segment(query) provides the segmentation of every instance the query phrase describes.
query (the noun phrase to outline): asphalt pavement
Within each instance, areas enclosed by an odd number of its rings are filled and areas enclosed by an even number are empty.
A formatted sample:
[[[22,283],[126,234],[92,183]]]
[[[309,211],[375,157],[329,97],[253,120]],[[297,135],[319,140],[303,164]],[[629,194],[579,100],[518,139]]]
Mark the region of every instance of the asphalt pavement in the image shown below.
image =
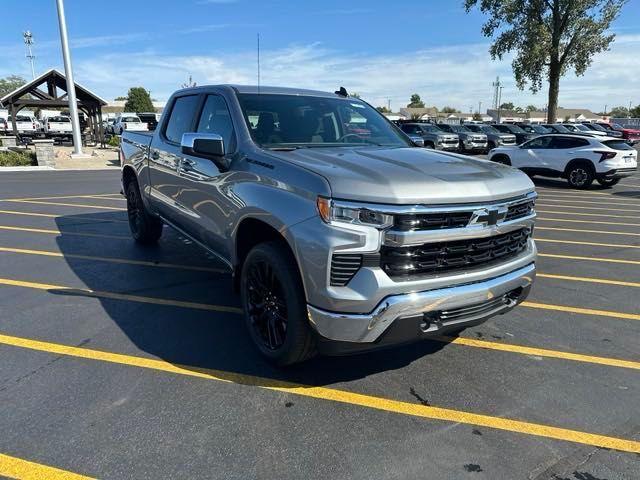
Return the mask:
[[[539,251],[538,278],[527,304],[462,333],[459,338],[443,338],[376,353],[340,358],[322,357],[283,371],[265,364],[251,346],[239,314],[239,302],[221,265],[191,242],[167,227],[158,246],[142,248],[130,239],[117,171],[0,172],[0,477],[27,478],[183,479],[187,478],[260,479],[500,479],[609,480],[640,479],[640,173],[610,189],[571,190],[560,180],[535,180],[539,194],[535,235]]]

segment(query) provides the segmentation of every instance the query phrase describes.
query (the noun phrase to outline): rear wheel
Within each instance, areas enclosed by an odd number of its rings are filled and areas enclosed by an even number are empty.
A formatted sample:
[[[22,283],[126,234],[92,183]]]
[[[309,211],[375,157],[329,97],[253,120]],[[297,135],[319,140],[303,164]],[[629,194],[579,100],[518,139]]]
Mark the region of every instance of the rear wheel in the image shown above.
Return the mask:
[[[492,159],[494,162],[499,163],[506,165],[511,166],[511,162],[509,157],[503,154],[493,155]]]
[[[153,244],[157,242],[162,234],[163,223],[160,219],[149,214],[144,206],[137,182],[132,179],[126,184],[125,189],[127,204],[127,212],[131,233],[135,241],[141,244]]]
[[[251,338],[255,346],[268,361],[281,366],[291,365],[311,358],[315,353],[315,337],[307,321],[306,299],[295,260],[286,247],[276,240],[255,246],[249,253],[243,265],[241,275],[241,292],[246,324]]]
[[[603,178],[599,178],[598,177],[597,182],[604,187],[610,187],[614,186],[620,182],[620,178],[607,179]]]
[[[567,179],[570,186],[577,189],[585,189],[589,187],[593,182],[595,177],[592,168],[588,165],[583,163],[579,163],[569,167],[567,171]]]
[[[432,149],[436,148],[435,147],[435,146],[433,142],[425,142],[424,146],[427,148]]]

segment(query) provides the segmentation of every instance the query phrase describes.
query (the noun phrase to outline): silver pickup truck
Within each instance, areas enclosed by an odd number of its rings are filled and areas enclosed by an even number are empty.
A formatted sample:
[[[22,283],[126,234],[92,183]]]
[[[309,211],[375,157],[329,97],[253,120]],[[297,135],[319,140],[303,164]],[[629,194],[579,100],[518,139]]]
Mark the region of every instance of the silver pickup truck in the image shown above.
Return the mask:
[[[223,85],[182,89],[172,96],[154,133],[124,132],[121,143],[122,177],[131,232],[137,243],[150,244],[159,241],[166,223],[217,256],[228,269],[239,293],[248,332],[257,349],[269,360],[281,366],[303,361],[316,353],[342,354],[414,341],[449,332],[456,332],[508,311],[527,297],[535,275],[536,250],[532,237],[536,191],[526,175],[505,165],[414,147],[404,134],[366,102],[348,96],[343,89],[335,93],[279,88]]]

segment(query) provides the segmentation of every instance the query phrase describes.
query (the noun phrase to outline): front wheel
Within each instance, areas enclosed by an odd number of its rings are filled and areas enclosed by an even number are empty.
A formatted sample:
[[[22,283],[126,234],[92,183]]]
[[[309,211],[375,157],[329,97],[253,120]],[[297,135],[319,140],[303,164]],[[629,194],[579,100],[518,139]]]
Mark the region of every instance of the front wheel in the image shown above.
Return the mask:
[[[268,242],[257,245],[250,251],[243,265],[241,275],[241,294],[246,325],[253,343],[267,360],[279,366],[285,366],[301,362],[310,358],[315,354],[315,337],[307,321],[306,300],[299,273],[295,260],[289,250],[279,242]]]
[[[149,214],[144,206],[137,182],[131,179],[126,185],[125,189],[127,204],[127,211],[129,224],[131,233],[135,241],[141,244],[153,244],[157,242],[162,234],[163,224],[160,219]]]
[[[606,187],[612,187],[619,183],[621,179],[619,178],[606,179],[604,178],[598,178],[597,181],[601,186]]]
[[[594,175],[592,169],[585,165],[579,164],[570,168],[567,174],[567,179],[569,184],[572,188],[581,189],[586,189],[592,184],[594,179]]]

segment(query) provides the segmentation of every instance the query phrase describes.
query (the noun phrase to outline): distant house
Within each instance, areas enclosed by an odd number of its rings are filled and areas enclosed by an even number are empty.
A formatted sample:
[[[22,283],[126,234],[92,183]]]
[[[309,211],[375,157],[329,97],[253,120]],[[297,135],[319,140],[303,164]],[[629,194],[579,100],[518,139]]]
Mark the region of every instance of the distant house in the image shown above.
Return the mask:
[[[587,121],[592,122],[604,120],[606,118],[596,114],[587,109],[574,109],[558,108],[556,111],[556,118],[558,122],[578,122]],[[547,111],[531,111],[528,116],[528,121],[532,123],[545,123],[547,120]]]
[[[527,120],[527,112],[518,112],[513,110],[501,109],[487,109],[487,115],[491,117],[491,121],[498,122],[504,122],[509,123],[522,122]]]
[[[405,107],[400,109],[400,114],[408,119],[416,120],[417,119],[426,120],[436,118],[438,114],[438,111],[436,107],[415,108],[413,107]]]

